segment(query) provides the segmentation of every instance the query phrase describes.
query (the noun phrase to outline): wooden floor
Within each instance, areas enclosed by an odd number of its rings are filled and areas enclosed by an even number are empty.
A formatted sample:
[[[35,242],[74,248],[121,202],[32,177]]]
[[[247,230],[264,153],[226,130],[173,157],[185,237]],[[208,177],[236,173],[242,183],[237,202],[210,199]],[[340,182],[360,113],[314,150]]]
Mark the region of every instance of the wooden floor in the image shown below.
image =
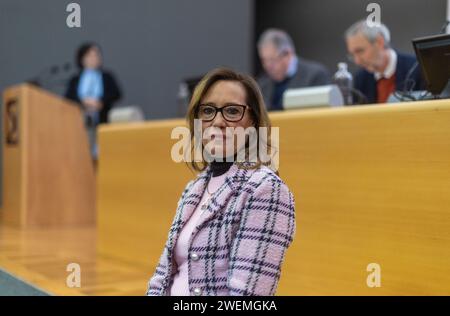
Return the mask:
[[[52,295],[144,295],[148,279],[152,272],[150,265],[146,268],[138,266],[99,254],[96,250],[96,228],[91,227],[56,229],[46,229],[22,230],[0,226],[0,267],[17,277],[31,284]],[[66,280],[70,273],[66,270],[68,263],[78,263],[81,268],[81,288],[69,288],[66,284]]]

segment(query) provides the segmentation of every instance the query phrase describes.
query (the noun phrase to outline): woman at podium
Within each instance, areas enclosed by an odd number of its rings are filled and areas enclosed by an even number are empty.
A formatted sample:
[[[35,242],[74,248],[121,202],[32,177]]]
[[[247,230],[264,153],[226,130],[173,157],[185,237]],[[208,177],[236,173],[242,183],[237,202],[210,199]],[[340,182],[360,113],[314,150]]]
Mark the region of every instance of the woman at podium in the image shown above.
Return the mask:
[[[271,148],[270,136],[264,141],[258,133],[258,146],[253,146],[248,134],[238,135],[242,131],[267,127],[270,132],[270,122],[262,96],[257,84],[252,78],[229,69],[219,68],[208,73],[196,87],[188,109],[187,121],[193,141],[190,145],[191,153],[199,143],[203,150],[200,159],[192,159],[188,163],[193,170],[200,173],[195,179],[188,183],[179,201],[173,223],[169,231],[168,238],[155,272],[148,285],[147,295],[195,296],[210,295],[275,295],[286,250],[292,242],[295,230],[294,198],[288,187],[268,165],[272,166],[271,161],[250,158],[259,157],[263,147]],[[196,130],[199,126],[204,133],[199,140]],[[231,140],[242,136],[245,141],[237,142]],[[227,131],[233,130],[237,133],[230,136]]]
[[[94,43],[85,43],[79,47],[76,56],[76,61],[79,71],[75,76],[70,79],[65,95],[68,98],[81,104],[84,111],[85,117],[86,127],[88,131],[92,155],[95,160],[97,156],[96,133],[96,128],[98,124],[107,122],[108,113],[115,102],[119,100],[121,96],[121,91],[114,76],[102,68],[102,56],[100,47]]]

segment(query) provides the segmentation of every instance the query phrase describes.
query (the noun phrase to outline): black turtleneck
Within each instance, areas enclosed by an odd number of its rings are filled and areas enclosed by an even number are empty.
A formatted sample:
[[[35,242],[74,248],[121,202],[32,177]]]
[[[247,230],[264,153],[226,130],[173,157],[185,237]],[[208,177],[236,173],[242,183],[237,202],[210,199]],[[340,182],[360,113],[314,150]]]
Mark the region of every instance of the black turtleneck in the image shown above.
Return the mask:
[[[233,164],[233,162],[222,162],[212,161],[210,165],[212,173],[212,177],[217,177],[222,175],[226,173],[230,168]]]

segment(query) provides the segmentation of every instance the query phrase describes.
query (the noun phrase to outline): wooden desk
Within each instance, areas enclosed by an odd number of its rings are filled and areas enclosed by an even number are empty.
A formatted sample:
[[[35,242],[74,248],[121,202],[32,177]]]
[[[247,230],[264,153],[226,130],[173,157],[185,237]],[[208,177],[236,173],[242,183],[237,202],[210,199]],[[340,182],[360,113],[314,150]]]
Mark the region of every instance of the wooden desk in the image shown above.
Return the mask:
[[[294,243],[288,252],[277,295],[407,295],[450,294],[450,100],[391,105],[295,111],[271,114],[273,126],[280,126],[280,174],[296,197],[297,231]],[[185,165],[172,163],[169,150],[176,141],[170,139],[170,129],[184,123],[181,119],[132,125],[104,126],[99,131],[100,151],[98,198],[99,251],[128,261],[154,267],[160,255],[181,192],[192,175]],[[369,273],[365,270],[371,262],[381,266],[381,288],[368,288],[366,281]]]

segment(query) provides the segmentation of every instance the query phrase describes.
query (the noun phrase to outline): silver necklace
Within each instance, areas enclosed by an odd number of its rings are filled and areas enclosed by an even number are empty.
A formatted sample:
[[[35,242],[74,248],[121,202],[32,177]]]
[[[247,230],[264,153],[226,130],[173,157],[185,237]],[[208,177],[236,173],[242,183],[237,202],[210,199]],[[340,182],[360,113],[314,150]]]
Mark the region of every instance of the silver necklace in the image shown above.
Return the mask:
[[[202,203],[201,210],[204,211],[208,208],[208,206],[209,202],[212,196],[212,194],[209,190],[209,180],[208,183],[206,185],[206,191],[209,196],[203,204]]]
[[[212,194],[209,190],[209,180],[206,186],[206,189],[207,193],[211,196]]]

